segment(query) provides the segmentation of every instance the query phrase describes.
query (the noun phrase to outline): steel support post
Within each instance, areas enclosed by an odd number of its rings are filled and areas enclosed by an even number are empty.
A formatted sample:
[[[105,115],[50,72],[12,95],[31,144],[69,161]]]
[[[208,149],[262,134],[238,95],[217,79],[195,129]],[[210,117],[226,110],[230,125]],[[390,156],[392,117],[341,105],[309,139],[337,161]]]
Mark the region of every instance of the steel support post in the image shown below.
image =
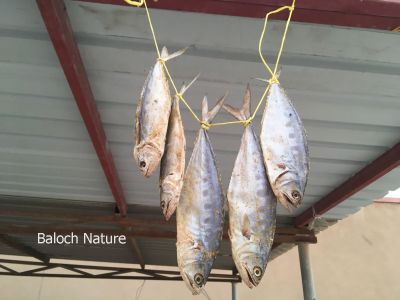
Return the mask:
[[[231,282],[232,298],[232,300],[237,300],[237,283],[233,282]]]
[[[310,259],[309,248],[309,244],[305,243],[299,243],[298,248],[300,264],[302,281],[304,300],[315,300],[316,298],[316,294],[315,290],[313,277],[312,272],[312,268]]]

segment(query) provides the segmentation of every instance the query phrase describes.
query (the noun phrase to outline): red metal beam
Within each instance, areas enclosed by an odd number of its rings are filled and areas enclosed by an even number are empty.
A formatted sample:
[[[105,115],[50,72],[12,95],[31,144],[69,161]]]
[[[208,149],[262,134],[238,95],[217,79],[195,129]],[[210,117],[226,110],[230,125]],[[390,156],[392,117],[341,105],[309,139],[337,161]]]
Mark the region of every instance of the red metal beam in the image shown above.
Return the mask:
[[[389,172],[400,165],[400,143],[398,143],[389,150],[373,161],[327,195],[325,196],[314,205],[314,212],[312,207],[308,209],[295,218],[295,226],[303,226],[311,222],[315,215],[321,215],[342,202]]]
[[[63,0],[37,0],[37,4],[59,59],[65,75],[75,99],[97,154],[118,208],[120,214],[124,216],[127,209],[122,189],[113,159],[96,105],[86,72],[78,49],[64,4]]]
[[[337,0],[333,1],[309,0],[305,1],[297,0],[295,13],[293,13],[292,21],[322,24],[389,30],[393,30],[400,25],[400,1],[374,0]],[[153,8],[194,12],[237,16],[257,18],[263,18],[266,12],[273,10],[281,6],[291,4],[292,0],[251,0],[247,1],[241,0],[204,0],[200,1],[196,0],[160,0],[158,1],[148,0],[148,6]],[[123,0],[77,0],[80,1],[118,5],[129,5]],[[286,13],[270,16],[274,19],[287,19]]]

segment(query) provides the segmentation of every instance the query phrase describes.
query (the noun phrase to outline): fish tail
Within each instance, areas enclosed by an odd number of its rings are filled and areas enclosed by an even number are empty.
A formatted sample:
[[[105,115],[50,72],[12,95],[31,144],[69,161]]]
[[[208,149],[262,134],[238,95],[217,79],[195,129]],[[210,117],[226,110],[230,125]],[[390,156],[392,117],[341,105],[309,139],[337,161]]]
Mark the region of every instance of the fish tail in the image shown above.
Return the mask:
[[[198,78],[200,75],[200,73],[187,85],[186,86],[184,82],[180,90],[180,94],[183,95],[190,87]]]
[[[203,100],[202,107],[202,116],[203,122],[211,123],[221,108],[228,94],[228,92],[226,92],[224,96],[220,98],[215,106],[209,111],[208,110],[208,106],[207,97],[205,96]]]
[[[189,47],[186,47],[171,54],[169,54],[167,48],[164,46],[161,53],[161,57],[163,61],[167,61],[177,57],[183,54]]]
[[[277,71],[275,76],[277,80],[278,78],[279,80],[280,74],[281,76],[282,67],[279,67]],[[251,78],[253,79],[264,82],[268,83],[269,81],[268,79],[260,78],[254,77],[256,78]]]
[[[245,95],[244,95],[242,107],[239,109],[226,104],[223,105],[223,107],[227,112],[231,114],[237,119],[240,121],[243,121],[249,118],[250,118],[250,102],[251,96],[250,87],[248,83],[246,89]]]

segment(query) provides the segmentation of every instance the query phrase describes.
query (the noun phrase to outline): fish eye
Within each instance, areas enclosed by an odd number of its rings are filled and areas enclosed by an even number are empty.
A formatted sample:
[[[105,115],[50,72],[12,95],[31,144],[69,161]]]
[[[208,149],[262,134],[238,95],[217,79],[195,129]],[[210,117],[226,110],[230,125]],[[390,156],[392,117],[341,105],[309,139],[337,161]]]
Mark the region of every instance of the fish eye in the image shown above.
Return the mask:
[[[146,167],[146,162],[145,161],[141,161],[140,164],[141,169],[142,168]]]
[[[161,201],[161,208],[164,209],[165,207],[165,201]]]
[[[293,199],[298,200],[301,198],[300,193],[296,191],[293,191],[291,195],[292,195]]]
[[[254,275],[257,277],[261,277],[262,273],[262,269],[259,267],[257,266],[253,268]]]
[[[198,274],[195,274],[194,279],[195,283],[199,286],[201,286],[203,283],[204,278],[200,273],[196,273]]]

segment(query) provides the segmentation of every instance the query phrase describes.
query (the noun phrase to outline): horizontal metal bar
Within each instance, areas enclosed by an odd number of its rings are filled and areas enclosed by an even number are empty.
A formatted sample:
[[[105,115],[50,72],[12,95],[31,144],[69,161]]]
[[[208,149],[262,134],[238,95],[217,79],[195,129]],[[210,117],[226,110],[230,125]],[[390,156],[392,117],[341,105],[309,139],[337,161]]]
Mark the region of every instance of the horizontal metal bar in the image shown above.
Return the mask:
[[[0,228],[0,234],[27,235],[40,233],[49,234],[57,233],[58,234],[71,234],[72,232],[77,235],[89,234],[90,233],[94,234],[117,235],[124,235],[128,237],[154,238],[157,239],[176,239],[176,232],[174,231],[162,229],[136,228],[131,231],[127,231],[122,229],[102,229],[84,228],[66,227],[62,228],[58,227],[53,228],[44,225],[42,226],[8,226]],[[308,230],[308,234],[294,235],[275,233],[274,243],[294,243],[299,242],[314,243],[318,242],[313,232]],[[225,232],[222,239],[229,239],[227,232]]]
[[[94,276],[80,275],[53,274],[28,274],[16,273],[0,272],[0,275],[17,276],[41,277],[66,278],[94,279],[114,279],[135,280],[168,281],[182,281],[182,277],[166,277],[160,278],[145,276],[104,276],[98,275]],[[228,278],[224,279],[220,278],[208,278],[208,282],[241,282],[240,278]]]
[[[68,268],[94,270],[100,270],[109,271],[114,273],[125,272],[134,272],[151,275],[153,274],[174,275],[180,275],[180,271],[166,270],[157,270],[149,269],[143,270],[139,268],[120,267],[102,266],[86,265],[80,264],[58,263],[54,263],[44,264],[41,262],[33,261],[29,261],[10,259],[4,259],[0,258],[0,263],[4,263],[24,265],[37,266],[44,266],[54,268],[58,267],[63,268]],[[211,273],[209,276],[212,278],[235,278],[235,276],[228,274],[216,274]],[[114,274],[106,274],[111,276]]]
[[[58,222],[62,221],[64,225],[80,224],[89,223],[99,223],[114,224],[119,226],[134,227],[142,226],[151,227],[161,226],[169,228],[173,228],[177,226],[175,220],[166,221],[160,217],[161,218],[151,217],[143,217],[143,215],[128,215],[124,218],[116,215],[93,215],[78,213],[73,213],[54,211],[49,212],[37,211],[29,211],[23,210],[2,208],[0,211],[0,216],[9,217],[38,219],[44,222],[54,220]],[[276,228],[276,233],[283,234],[310,234],[310,230],[305,228],[287,227],[289,226],[283,227],[280,226]]]

